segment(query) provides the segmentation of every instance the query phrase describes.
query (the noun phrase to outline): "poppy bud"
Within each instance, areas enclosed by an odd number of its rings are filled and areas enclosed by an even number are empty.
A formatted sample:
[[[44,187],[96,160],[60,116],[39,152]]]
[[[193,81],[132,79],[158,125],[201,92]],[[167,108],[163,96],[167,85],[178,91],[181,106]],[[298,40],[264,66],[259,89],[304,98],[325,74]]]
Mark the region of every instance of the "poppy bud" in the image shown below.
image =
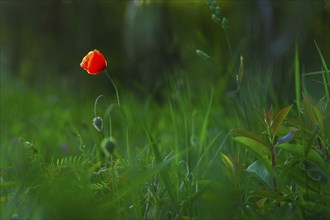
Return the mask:
[[[84,69],[90,74],[95,75],[101,72],[106,68],[107,64],[107,62],[102,53],[95,49],[96,50],[91,51],[85,56],[80,64],[80,66]]]
[[[101,143],[101,148],[106,157],[110,157],[111,154],[113,154],[113,152],[117,145],[117,141],[112,137],[107,137],[109,138],[104,138],[102,142]]]
[[[103,121],[101,117],[95,117],[92,122],[93,122],[93,126],[99,131],[101,131],[103,127]]]

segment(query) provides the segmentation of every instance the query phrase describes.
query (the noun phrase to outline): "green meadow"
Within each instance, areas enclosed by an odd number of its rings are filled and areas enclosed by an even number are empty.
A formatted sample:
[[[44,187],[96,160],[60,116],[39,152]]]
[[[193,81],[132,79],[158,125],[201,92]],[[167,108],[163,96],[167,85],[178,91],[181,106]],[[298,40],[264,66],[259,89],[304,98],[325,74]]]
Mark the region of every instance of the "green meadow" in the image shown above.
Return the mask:
[[[225,219],[330,219],[330,94],[329,1],[304,1],[303,5],[295,1],[282,1],[283,5],[264,0],[263,9],[240,1],[150,1],[112,1],[45,3],[1,2],[1,122],[0,153],[1,219]],[[79,64],[87,53],[95,48],[101,51],[108,65],[95,75],[88,74]],[[275,27],[272,39],[281,38],[281,33],[289,33],[289,40],[273,41],[252,28],[253,21],[258,27],[268,20],[257,14],[274,15],[273,26],[260,26],[260,30]],[[130,26],[115,17],[124,14],[126,6],[138,11],[147,8],[133,22],[140,22]],[[159,8],[167,8],[167,20],[154,26],[151,20],[157,23]],[[55,4],[61,16],[49,18],[46,13]],[[116,39],[130,39],[130,30],[134,30],[132,40],[122,44],[116,43]],[[155,26],[156,39],[164,40],[148,44],[154,40],[148,33]],[[62,31],[57,39],[54,29],[48,29],[50,24]],[[299,11],[306,12],[306,18],[294,17]],[[88,10],[98,19],[84,17]],[[27,16],[25,21],[14,20],[15,16]],[[174,41],[164,34],[165,29],[170,31]],[[301,26],[305,32],[298,30],[304,19],[310,23]],[[128,55],[123,55],[123,44],[128,48]],[[66,27],[61,21],[65,18],[69,20]],[[246,17],[250,10],[255,16]],[[20,15],[10,13],[17,10]],[[248,5],[247,12],[241,11]],[[31,12],[31,18],[24,10]],[[40,9],[40,16],[34,13]],[[250,36],[246,31],[252,29]]]

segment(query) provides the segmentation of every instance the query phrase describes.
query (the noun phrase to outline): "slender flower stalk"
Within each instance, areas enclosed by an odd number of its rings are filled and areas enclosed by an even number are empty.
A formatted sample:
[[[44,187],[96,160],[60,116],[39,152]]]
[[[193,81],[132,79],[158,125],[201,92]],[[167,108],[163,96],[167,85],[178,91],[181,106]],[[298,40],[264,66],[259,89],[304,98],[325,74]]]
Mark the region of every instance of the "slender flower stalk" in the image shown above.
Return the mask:
[[[99,95],[96,99],[94,105],[94,116],[96,117],[97,116],[96,111],[96,107],[99,99],[105,95]]]
[[[95,101],[94,106],[94,117],[92,121],[93,122],[93,126],[99,131],[101,131],[103,127],[103,119],[101,117],[97,116],[96,112],[96,108],[98,101],[102,96],[103,98],[103,95],[99,95]]]
[[[272,168],[274,171],[275,173],[276,167],[276,158],[275,147],[276,146],[272,145],[270,146],[271,150],[270,148],[271,151],[271,154]],[[276,178],[277,177],[273,176],[273,183],[274,191],[277,191],[277,183]]]
[[[105,72],[107,77],[110,81],[112,84],[115,90],[116,94],[116,95],[118,106],[120,106],[120,102],[119,95],[117,87],[115,83],[108,72],[107,69],[104,69],[104,73]]]

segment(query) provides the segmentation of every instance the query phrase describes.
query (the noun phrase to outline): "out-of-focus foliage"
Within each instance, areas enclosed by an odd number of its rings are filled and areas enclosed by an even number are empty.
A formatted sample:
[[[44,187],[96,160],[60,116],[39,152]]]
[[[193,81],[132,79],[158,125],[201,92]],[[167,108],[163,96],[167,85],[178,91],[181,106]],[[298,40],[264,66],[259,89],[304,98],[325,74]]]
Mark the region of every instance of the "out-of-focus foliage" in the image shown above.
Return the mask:
[[[7,74],[22,78],[27,82],[43,84],[47,81],[53,83],[53,78],[65,85],[75,86],[89,78],[76,76],[81,72],[79,65],[82,55],[95,48],[100,49],[108,59],[111,74],[126,87],[131,87],[144,94],[161,90],[166,76],[175,70],[183,69],[198,80],[208,80],[210,75],[199,67],[204,63],[191,53],[197,49],[204,51],[212,57],[217,68],[217,78],[227,72],[233,72],[230,62],[238,65],[240,55],[245,56],[246,70],[251,77],[261,78],[272,70],[274,83],[279,92],[291,89],[287,80],[292,71],[292,53],[294,41],[298,41],[301,54],[301,64],[308,63],[304,71],[308,72],[320,68],[317,53],[311,42],[315,39],[322,48],[329,51],[330,45],[328,41],[329,31],[328,19],[330,15],[326,1],[274,1],[266,0],[244,1],[217,1],[222,14],[229,22],[229,37],[231,42],[233,53],[229,52],[223,30],[212,21],[210,12],[205,0],[195,1],[73,1],[1,1],[1,74]],[[103,78],[94,80],[96,85],[105,85]],[[324,51],[325,60],[329,59],[329,53]]]

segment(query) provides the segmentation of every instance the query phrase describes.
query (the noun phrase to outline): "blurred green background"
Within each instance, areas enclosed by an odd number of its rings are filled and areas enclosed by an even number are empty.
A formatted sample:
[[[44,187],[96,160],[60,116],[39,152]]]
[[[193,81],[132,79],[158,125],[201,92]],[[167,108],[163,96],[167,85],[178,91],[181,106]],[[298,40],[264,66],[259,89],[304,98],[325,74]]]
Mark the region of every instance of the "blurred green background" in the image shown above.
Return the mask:
[[[239,56],[244,56],[246,76],[251,79],[262,79],[264,75],[273,74],[272,83],[280,95],[290,95],[289,91],[294,91],[292,87],[294,44],[298,42],[302,67],[304,72],[319,71],[322,66],[313,41],[316,40],[323,52],[325,59],[329,60],[330,42],[330,27],[329,23],[330,11],[329,1],[322,0],[314,1],[276,1],[264,0],[242,1],[217,1],[222,13],[229,21],[229,36],[233,53],[229,53],[224,31],[211,20],[211,13],[205,0],[183,0],[155,1],[151,0],[113,1],[76,1],[72,0],[54,1],[1,1],[1,75],[2,87],[6,86],[6,78],[20,80],[30,86],[43,86],[47,85],[65,87],[74,90],[82,88],[99,92],[110,85],[104,76],[92,77],[86,74],[79,65],[83,56],[90,50],[99,49],[105,56],[109,64],[108,69],[121,88],[130,89],[143,95],[153,93],[162,93],[164,81],[168,75],[180,72],[187,76],[195,77],[199,81],[208,81],[215,76],[219,79],[230,71],[233,77],[229,81],[235,87],[234,73],[229,64],[239,65]],[[205,63],[195,53],[196,48],[202,50],[214,58],[214,63]]]
[[[52,144],[59,149],[65,145],[75,145],[71,128],[72,124],[78,127],[84,138],[92,143],[97,137],[95,133],[90,132],[94,101],[98,95],[103,94],[111,102],[116,102],[114,88],[103,73],[96,76],[87,74],[79,65],[82,59],[90,50],[99,49],[105,56],[108,62],[108,70],[119,88],[119,95],[138,107],[131,109],[136,117],[144,115],[147,119],[147,111],[156,111],[157,107],[150,105],[150,100],[158,104],[165,103],[172,98],[171,87],[182,89],[189,87],[193,108],[202,106],[201,100],[209,100],[209,87],[214,86],[216,90],[214,101],[219,105],[219,113],[224,112],[230,116],[226,121],[233,126],[232,110],[233,92],[236,88],[236,71],[239,65],[240,56],[244,56],[244,76],[241,91],[248,106],[247,111],[254,117],[256,108],[265,108],[272,103],[277,106],[293,103],[295,98],[294,77],[294,49],[297,42],[302,73],[321,70],[321,62],[313,41],[316,40],[327,63],[330,56],[330,1],[270,1],[266,0],[244,1],[216,1],[221,9],[222,16],[229,20],[228,38],[231,45],[231,51],[229,50],[225,32],[211,18],[212,14],[206,1],[151,1],[1,1],[1,127],[2,145],[17,143],[17,138],[23,137],[36,142],[40,146]],[[308,91],[318,99],[324,94],[321,75],[305,76]],[[202,50],[210,56],[212,60],[205,60],[196,54],[197,49]],[[99,106],[98,113],[104,111],[104,103]]]

